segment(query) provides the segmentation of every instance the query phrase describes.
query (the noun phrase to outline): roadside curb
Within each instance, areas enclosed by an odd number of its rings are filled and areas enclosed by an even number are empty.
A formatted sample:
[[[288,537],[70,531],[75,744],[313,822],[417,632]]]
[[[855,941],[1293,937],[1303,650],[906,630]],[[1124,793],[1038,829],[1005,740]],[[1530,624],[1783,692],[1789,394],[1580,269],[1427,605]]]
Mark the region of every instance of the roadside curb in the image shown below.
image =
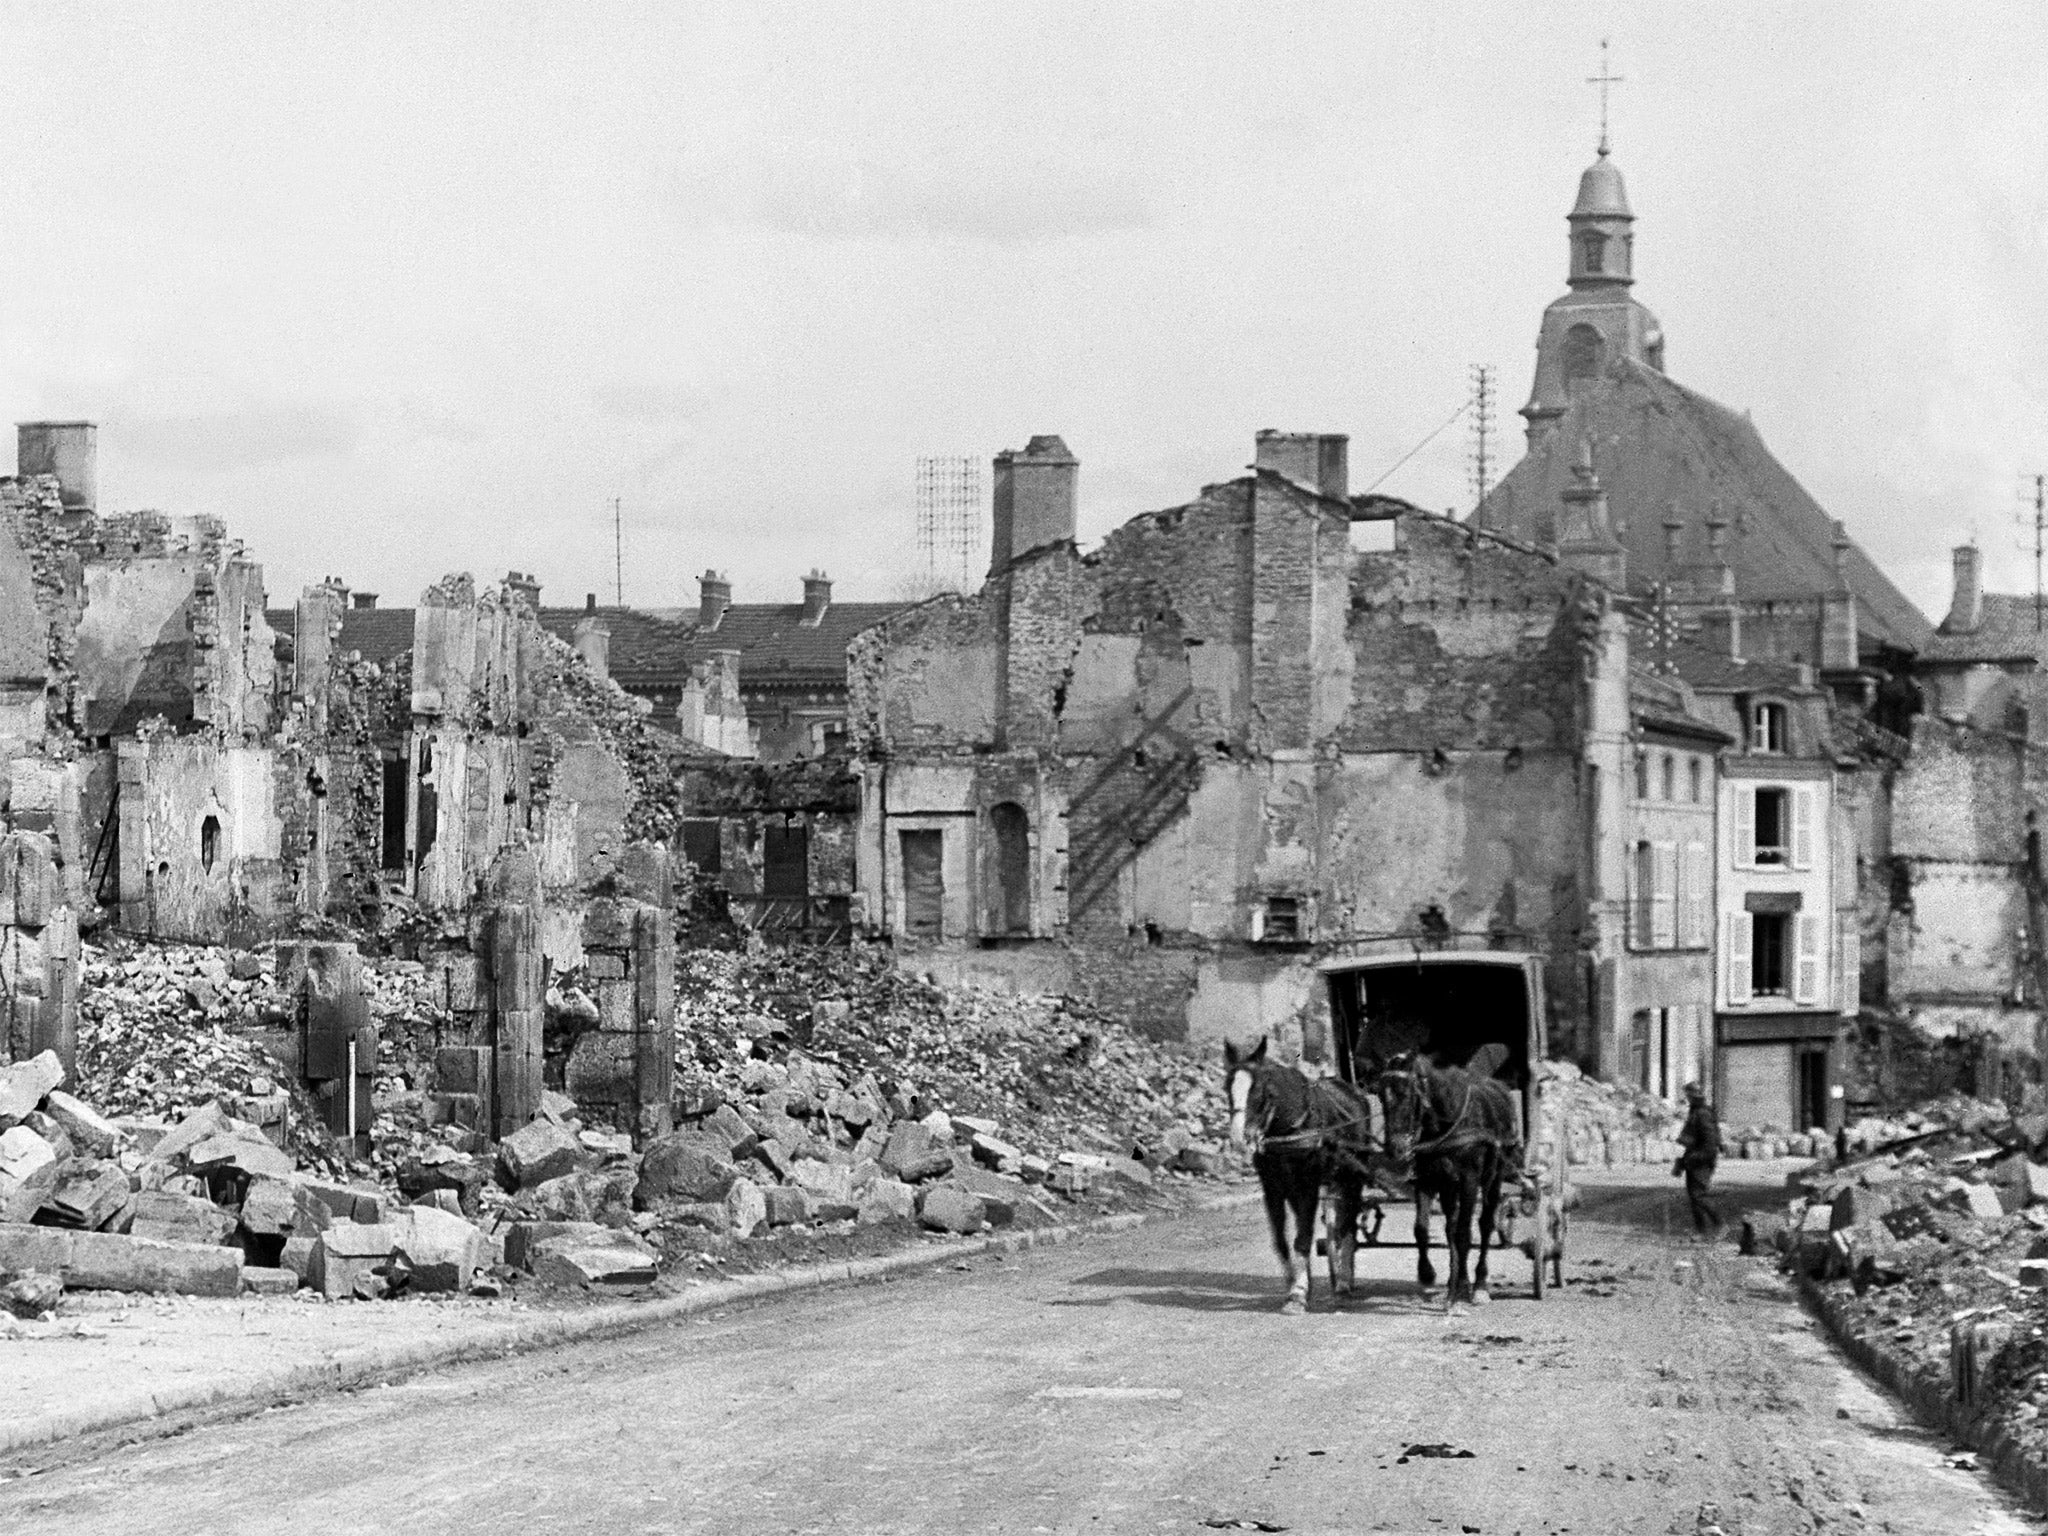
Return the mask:
[[[1802,1272],[1795,1279],[1799,1292],[1821,1321],[1830,1339],[1850,1360],[1908,1406],[1924,1424],[1948,1434],[1983,1457],[1996,1479],[2038,1511],[2048,1510],[2048,1458],[2017,1443],[2003,1427],[1963,1408],[1949,1392],[1945,1374],[1852,1330],[1844,1302]]]
[[[1032,1230],[970,1238],[844,1262],[814,1264],[707,1284],[684,1294],[526,1318],[514,1325],[464,1337],[369,1345],[343,1351],[316,1363],[277,1367],[204,1383],[141,1390],[76,1410],[52,1412],[15,1426],[0,1427],[0,1455],[192,1411],[235,1405],[253,1409],[371,1385],[447,1365],[506,1358],[551,1347],[615,1338],[696,1314],[779,1295],[817,1290],[909,1273],[977,1254],[1004,1254],[1257,1204],[1261,1196],[1254,1190],[1226,1193],[1177,1210],[1124,1213]]]

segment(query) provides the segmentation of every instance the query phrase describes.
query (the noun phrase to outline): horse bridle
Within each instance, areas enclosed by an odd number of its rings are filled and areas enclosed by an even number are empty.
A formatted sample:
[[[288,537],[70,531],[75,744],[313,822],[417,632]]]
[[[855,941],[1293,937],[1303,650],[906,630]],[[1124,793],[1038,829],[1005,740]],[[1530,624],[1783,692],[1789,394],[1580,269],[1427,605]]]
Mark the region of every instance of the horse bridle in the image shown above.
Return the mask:
[[[1312,1111],[1305,1111],[1301,1129],[1273,1135],[1269,1129],[1275,1106],[1268,1101],[1263,1119],[1256,1127],[1252,1126],[1247,1113],[1247,1130],[1255,1130],[1262,1146],[1285,1146],[1318,1143],[1352,1126],[1364,1124],[1370,1133],[1370,1116],[1362,1118],[1358,1113],[1348,1110],[1343,1120],[1331,1126],[1318,1126],[1311,1123]],[[1254,1090],[1259,1086],[1258,1071],[1251,1071]],[[1273,1071],[1288,1070],[1283,1067],[1268,1067]],[[1249,1113],[1249,1092],[1247,1109]]]
[[[1459,1110],[1449,1126],[1435,1137],[1410,1143],[1409,1155],[1437,1151],[1449,1145],[1463,1125],[1471,1105],[1476,1083],[1468,1077]],[[1402,1074],[1407,1078],[1410,1124],[1419,1132],[1422,1122],[1422,1090],[1421,1057],[1413,1055]]]

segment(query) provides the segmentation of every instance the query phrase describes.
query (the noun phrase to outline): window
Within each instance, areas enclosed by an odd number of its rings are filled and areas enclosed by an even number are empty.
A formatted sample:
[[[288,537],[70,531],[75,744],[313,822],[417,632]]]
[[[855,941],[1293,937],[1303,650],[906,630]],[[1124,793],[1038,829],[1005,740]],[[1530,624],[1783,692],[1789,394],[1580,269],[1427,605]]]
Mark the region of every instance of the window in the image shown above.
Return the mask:
[[[209,814],[203,820],[200,831],[200,854],[203,871],[210,874],[219,855],[221,824],[215,816]]]
[[[1648,799],[1650,792],[1650,773],[1648,757],[1646,753],[1639,751],[1635,759],[1635,794],[1638,799]]]
[[[1753,753],[1781,754],[1787,751],[1787,719],[1785,706],[1775,703],[1757,703],[1751,709],[1750,748]]]
[[[1564,368],[1567,381],[1594,378],[1600,375],[1604,366],[1604,339],[1599,331],[1590,325],[1580,324],[1574,326],[1567,332],[1564,348]]]
[[[1262,937],[1269,942],[1297,942],[1301,937],[1299,898],[1274,896],[1266,899]]]
[[[1633,897],[1630,907],[1631,941],[1635,948],[1651,948],[1654,943],[1655,849],[1651,843],[1643,841],[1637,843],[1633,851],[1631,874]]]
[[[768,824],[764,828],[763,896],[769,900],[804,900],[808,898],[808,826],[800,822],[782,826]]]
[[[1774,866],[1787,864],[1789,856],[1789,816],[1787,807],[1790,796],[1785,789],[1760,789],[1754,792],[1755,813],[1754,820],[1753,863],[1759,866]]]
[[[689,818],[683,822],[682,832],[684,857],[702,876],[715,876],[722,872],[721,822],[717,819],[703,818]]]
[[[1708,846],[1697,842],[1684,845],[1680,875],[1681,943],[1684,947],[1703,948],[1709,944],[1711,901]]]
[[[1751,995],[1755,997],[1787,996],[1789,992],[1788,928],[1791,918],[1785,914],[1751,914]]]
[[[1668,753],[1663,756],[1661,768],[1661,784],[1662,798],[1667,802],[1676,799],[1675,780],[1675,761],[1672,755]]]
[[[1733,850],[1736,867],[1804,870],[1812,868],[1813,848],[1814,791],[1810,788],[1758,787],[1738,786],[1733,793],[1737,816]]]
[[[1604,269],[1604,253],[1608,236],[1596,231],[1589,231],[1581,236],[1584,271],[1590,275],[1601,275]]]
[[[1689,756],[1688,761],[1689,801],[1693,804],[1700,804],[1702,800],[1702,762],[1698,756]]]

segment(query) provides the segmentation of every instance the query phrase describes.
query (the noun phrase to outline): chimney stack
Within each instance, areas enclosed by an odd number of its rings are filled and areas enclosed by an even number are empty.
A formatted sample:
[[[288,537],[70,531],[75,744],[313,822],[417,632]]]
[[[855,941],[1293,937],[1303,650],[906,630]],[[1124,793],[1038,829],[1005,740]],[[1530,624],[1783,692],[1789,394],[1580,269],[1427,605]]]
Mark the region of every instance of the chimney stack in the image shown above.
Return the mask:
[[[994,460],[992,574],[1000,573],[1016,558],[1038,548],[1075,539],[1078,463],[1058,435],[1041,435],[1031,438],[1025,449],[1000,452]]]
[[[366,592],[357,592],[352,595],[352,607],[357,610],[372,610],[376,608],[378,600],[378,594]]]
[[[815,570],[803,579],[803,616],[801,622],[804,627],[816,628],[820,625],[830,605],[832,582],[821,570]]]
[[[507,589],[523,597],[532,613],[537,616],[540,610],[541,585],[536,577],[529,573],[509,571],[505,579]]]
[[[1343,434],[1290,433],[1265,428],[1255,435],[1255,462],[1259,467],[1272,470],[1299,484],[1310,486],[1326,497],[1343,500],[1348,498],[1348,436]]]
[[[572,647],[600,680],[608,679],[609,622],[595,611],[595,600],[592,594],[585,615],[576,621],[572,637]]]
[[[84,421],[18,423],[17,468],[18,476],[51,475],[58,479],[63,506],[69,508],[96,510],[96,424]]]
[[[731,603],[731,586],[729,581],[714,570],[708,568],[700,579],[699,628],[708,631],[716,631],[724,613]]]
[[[1944,632],[1966,634],[1975,632],[1982,623],[1981,557],[1977,546],[1970,544],[1955,547],[1953,551],[1954,586],[1951,609],[1941,627]]]

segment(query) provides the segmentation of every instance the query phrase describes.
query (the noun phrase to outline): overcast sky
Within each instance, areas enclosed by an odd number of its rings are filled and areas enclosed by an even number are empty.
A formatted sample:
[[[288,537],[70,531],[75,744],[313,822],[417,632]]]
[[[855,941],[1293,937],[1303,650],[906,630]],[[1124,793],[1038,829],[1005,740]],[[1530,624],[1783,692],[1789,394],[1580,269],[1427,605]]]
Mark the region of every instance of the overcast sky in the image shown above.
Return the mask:
[[[282,601],[328,573],[403,603],[446,570],[533,569],[555,603],[612,590],[611,497],[623,498],[628,601],[690,605],[707,564],[730,572],[740,601],[795,600],[803,571],[827,568],[843,597],[891,595],[911,562],[917,455],[989,455],[1056,431],[1080,457],[1083,538],[1242,471],[1258,427],[1349,432],[1359,490],[1459,407],[1472,362],[1498,364],[1512,463],[1542,307],[1564,290],[1566,209],[1596,140],[1598,39],[1613,37],[1615,154],[1637,215],[1637,296],[1661,317],[1674,378],[1753,415],[1770,446],[1934,618],[1946,608],[1950,545],[1976,533],[1998,585],[2032,588],[2017,542],[2022,476],[2048,466],[2048,9],[1978,5],[1033,6],[209,5],[0,6],[8,76],[0,250],[0,399],[13,416],[98,419],[103,506],[224,514]],[[1468,432],[1457,423],[1382,487],[1434,507],[1467,506]]]

